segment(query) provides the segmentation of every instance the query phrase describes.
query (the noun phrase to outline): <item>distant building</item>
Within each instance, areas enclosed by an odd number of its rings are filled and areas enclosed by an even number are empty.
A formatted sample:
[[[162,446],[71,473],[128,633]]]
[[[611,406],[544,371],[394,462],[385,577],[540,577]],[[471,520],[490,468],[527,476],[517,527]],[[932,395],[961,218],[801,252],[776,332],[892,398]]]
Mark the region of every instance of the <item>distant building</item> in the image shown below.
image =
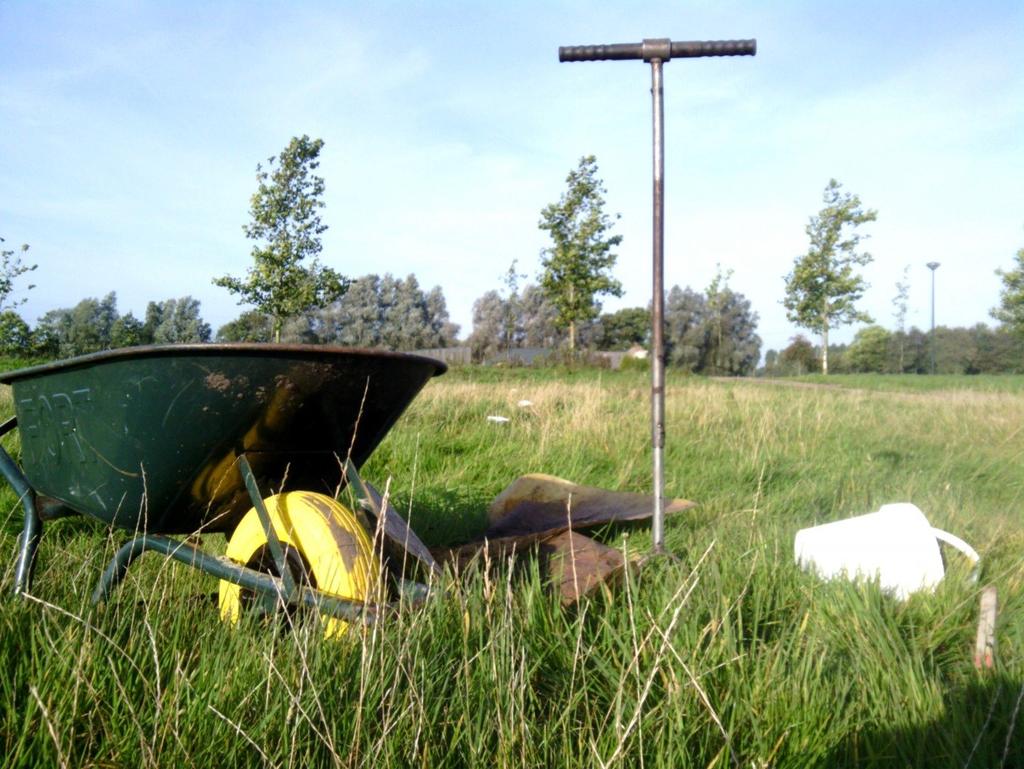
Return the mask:
[[[624,359],[631,358],[645,361],[648,357],[648,351],[640,345],[635,345],[626,351],[600,351],[593,354],[596,356],[604,359],[609,362],[609,367],[614,370],[618,370],[621,366]]]
[[[448,348],[441,348],[425,349],[413,351],[415,354],[433,358],[441,361],[449,365],[466,365],[470,364],[472,360],[471,351],[469,347],[450,347]]]
[[[499,365],[503,364],[510,365],[531,366],[536,362],[545,359],[554,351],[549,348],[514,348],[501,351],[489,357],[484,361],[485,365]]]

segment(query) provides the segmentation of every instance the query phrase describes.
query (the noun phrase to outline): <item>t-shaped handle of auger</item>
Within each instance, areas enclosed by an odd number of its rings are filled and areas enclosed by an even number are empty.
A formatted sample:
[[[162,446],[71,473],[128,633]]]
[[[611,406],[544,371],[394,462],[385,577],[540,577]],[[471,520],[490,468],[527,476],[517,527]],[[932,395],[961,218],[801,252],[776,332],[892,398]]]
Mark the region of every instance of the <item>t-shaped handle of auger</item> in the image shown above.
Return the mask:
[[[559,62],[570,62],[609,60],[641,60],[651,65],[652,77],[653,135],[653,167],[652,308],[651,369],[652,376],[651,399],[651,429],[653,492],[652,538],[654,553],[665,553],[663,541],[664,491],[665,404],[664,281],[664,130],[662,69],[664,64],[674,58],[690,58],[720,56],[751,56],[756,54],[756,39],[738,40],[674,42],[666,38],[644,39],[641,43],[559,47]]]
[[[666,61],[676,58],[692,58],[703,57],[756,55],[756,40],[686,41],[672,41],[668,39],[646,39],[640,43],[578,46],[564,46],[559,48],[559,62],[572,62],[606,60],[641,60],[649,62],[655,59]]]

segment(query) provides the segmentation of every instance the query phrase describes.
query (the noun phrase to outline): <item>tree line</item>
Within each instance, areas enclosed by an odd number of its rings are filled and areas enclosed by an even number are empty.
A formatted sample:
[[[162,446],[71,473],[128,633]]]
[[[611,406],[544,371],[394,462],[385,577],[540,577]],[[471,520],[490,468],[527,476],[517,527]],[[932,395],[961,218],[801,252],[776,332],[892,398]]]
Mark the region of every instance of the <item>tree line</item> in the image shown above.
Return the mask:
[[[864,208],[858,196],[842,190],[842,184],[831,178],[823,194],[824,207],[810,220],[805,230],[811,243],[807,252],[794,260],[793,270],[785,276],[784,304],[790,321],[820,336],[822,342],[817,346],[801,335],[794,338],[786,349],[766,353],[765,371],[769,373],[803,373],[812,370],[811,361],[819,362],[821,372],[838,371],[904,373],[969,373],[1022,371],[1024,361],[1024,248],[1017,251],[1014,268],[996,271],[1002,282],[999,304],[989,314],[1002,324],[994,330],[982,323],[970,328],[938,328],[927,334],[915,328],[905,329],[909,288],[906,267],[893,300],[897,329],[889,332],[856,306],[868,286],[856,269],[874,261],[870,253],[858,249],[865,236],[857,228],[877,219],[877,211]],[[836,327],[856,322],[873,324],[859,330],[850,346],[829,345],[829,332]],[[939,263],[927,264],[934,271]]]
[[[217,341],[321,343],[402,350],[442,347],[457,343],[458,327],[451,323],[440,286],[424,292],[414,276],[369,275],[353,280],[320,263],[324,180],[316,174],[323,141],[302,135],[257,167],[257,188],[250,200],[250,222],[242,228],[252,244],[252,264],[243,277],[226,275],[213,280],[250,309],[217,331]],[[650,308],[635,307],[602,314],[601,296],[622,296],[622,286],[612,273],[622,237],[611,232],[618,217],[605,214],[604,189],[594,156],[583,156],[566,177],[566,189],[559,200],[542,208],[538,227],[550,236],[536,281],[520,289],[515,261],[504,278],[504,290],[489,290],[473,305],[473,329],[466,340],[477,360],[519,347],[613,350],[649,344]],[[823,370],[922,371],[920,330],[906,330],[908,283],[898,283],[896,332],[874,325],[861,329],[850,346],[830,345],[829,334],[843,324],[875,322],[857,305],[868,286],[857,271],[874,258],[859,246],[866,237],[859,229],[878,217],[832,178],[824,190],[823,207],[805,227],[810,244],[785,277],[783,302],[791,322],[821,337],[818,346],[800,335],[783,351],[769,351],[765,371],[808,370],[811,354]],[[25,299],[12,300],[14,281],[37,267],[24,262],[25,245],[18,251],[0,248],[0,350],[62,357],[121,346],[210,341],[212,332],[199,313],[199,302],[190,296],[149,303],[143,319],[117,313],[115,293],[46,313],[32,330],[15,310]],[[672,286],[666,301],[666,363],[697,373],[743,375],[757,368],[761,344],[750,302],[727,285],[731,273],[720,271],[704,291]],[[1009,370],[1024,333],[1024,249],[1019,250],[1013,269],[996,271],[1004,283],[999,305],[991,313],[1003,326],[935,330],[936,370]]]
[[[828,353],[830,373],[930,374],[932,370],[933,338],[930,332],[913,327],[906,331],[891,331],[880,326],[873,325],[858,331],[849,345],[830,345]],[[936,374],[985,374],[1024,373],[1024,337],[1014,333],[1006,326],[992,327],[980,322],[972,327],[936,327],[934,337],[934,368]],[[764,366],[759,373],[769,376],[800,375],[820,371],[821,348],[799,334],[782,350],[771,349],[766,352]]]
[[[330,305],[289,318],[276,330],[273,318],[256,310],[247,311],[212,334],[210,325],[202,318],[199,301],[190,296],[149,302],[143,318],[136,318],[132,312],[119,313],[115,291],[101,298],[85,298],[72,307],[49,310],[33,328],[13,309],[0,310],[0,354],[63,358],[106,350],[143,345],[219,342],[269,342],[276,337],[282,342],[406,350],[451,346],[456,340],[458,326],[450,322],[444,296],[439,286],[424,293],[413,274],[399,280],[388,274],[381,277],[369,274],[352,282],[352,289]]]
[[[614,249],[622,243],[622,236],[610,234],[616,218],[604,213],[604,188],[594,156],[584,156],[566,178],[566,190],[558,201],[542,208],[538,226],[551,237],[551,245],[541,251],[541,268],[536,282],[521,289],[515,261],[504,276],[505,291],[489,290],[473,304],[473,329],[467,341],[476,360],[486,359],[515,348],[565,348],[573,355],[578,348],[597,350],[625,350],[635,345],[648,346],[651,329],[651,306],[626,308],[613,313],[601,313],[600,296],[622,296],[621,284],[611,275],[617,259]],[[665,311],[667,363],[697,373],[740,375],[752,373],[759,362],[761,341],[756,332],[757,316],[747,299],[727,286],[730,273],[719,272],[703,293],[674,285],[668,294]]]
[[[27,355],[51,358],[68,357],[116,348],[152,344],[172,344],[211,341],[211,328],[201,319],[199,301],[189,296],[149,302],[143,319],[136,318],[131,312],[122,315],[118,312],[116,292],[112,292],[101,298],[85,298],[72,307],[51,310],[41,317],[33,329],[15,311],[8,309],[0,313],[0,352],[7,355]]]
[[[291,316],[275,328],[275,320],[271,315],[255,310],[246,311],[237,319],[221,327],[216,336],[218,342],[269,342],[273,340],[292,343],[323,344],[396,350],[411,350],[447,347],[456,343],[459,326],[450,321],[442,289],[438,285],[426,292],[421,289],[414,274],[400,280],[389,274],[382,276],[371,274],[354,280],[343,295],[324,307],[309,309],[300,314]]]
[[[531,284],[504,296],[496,290],[487,291],[473,305],[473,330],[467,342],[476,361],[494,357],[510,349],[535,347],[553,349],[568,345],[569,334],[574,333],[576,344],[584,348],[601,351],[619,351],[650,344],[651,308],[633,307],[602,314],[591,320],[577,323],[572,333],[558,322],[558,312],[541,287]],[[742,376],[754,373],[760,359],[761,339],[756,333],[757,317],[748,299],[728,286],[729,273],[720,272],[703,292],[674,285],[669,291],[665,306],[665,342],[667,364],[689,372],[712,375]]]
[[[250,200],[249,223],[242,229],[253,243],[251,266],[242,277],[226,275],[213,280],[249,308],[217,331],[216,342],[299,342],[404,350],[444,347],[457,343],[458,327],[450,321],[441,287],[423,290],[414,276],[369,275],[353,280],[320,263],[324,180],[316,174],[324,141],[303,136],[293,138],[282,152],[257,165],[257,188]],[[520,289],[514,263],[506,279],[506,292],[490,291],[473,304],[473,330],[467,340],[478,360],[500,350],[526,346],[610,350],[648,344],[650,308],[632,308],[601,314],[600,296],[621,296],[621,285],[612,274],[621,237],[611,232],[616,218],[604,213],[604,189],[594,156],[584,156],[566,178],[566,190],[557,201],[542,209],[538,226],[551,237],[551,245],[543,250],[537,283]],[[3,251],[3,275],[12,279],[0,286],[0,347],[10,352],[65,357],[123,346],[211,341],[212,333],[192,296],[149,303],[143,320],[117,311],[116,293],[46,313],[33,330],[4,302],[14,278],[36,267],[22,264],[15,251]],[[671,363],[695,372],[748,374],[756,363],[761,345],[749,301],[726,286],[728,277],[720,274],[705,293],[673,287],[666,310],[668,355]]]

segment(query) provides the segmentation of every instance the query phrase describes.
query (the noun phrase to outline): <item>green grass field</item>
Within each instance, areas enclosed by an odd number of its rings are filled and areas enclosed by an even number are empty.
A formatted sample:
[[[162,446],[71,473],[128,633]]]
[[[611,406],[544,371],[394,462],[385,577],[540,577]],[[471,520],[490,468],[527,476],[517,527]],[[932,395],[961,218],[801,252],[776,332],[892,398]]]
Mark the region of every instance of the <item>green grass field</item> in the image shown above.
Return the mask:
[[[877,374],[856,374],[826,375],[814,374],[789,378],[781,381],[794,381],[840,387],[875,390],[916,392],[939,391],[1009,392],[1018,393],[1024,391],[1024,375],[939,375],[933,376]]]
[[[103,564],[125,537],[88,520],[67,519],[47,525],[33,591],[27,599],[0,598],[0,748],[5,766],[686,767],[1024,767],[1024,379],[926,378],[831,378],[827,387],[791,387],[756,381],[723,382],[670,377],[668,396],[667,492],[701,503],[667,523],[666,546],[677,558],[652,559],[622,584],[567,611],[546,591],[536,568],[477,570],[446,582],[447,598],[338,640],[323,641],[314,622],[291,633],[250,620],[233,629],[217,621],[215,581],[149,554],[107,607],[92,609],[87,598]],[[448,544],[481,529],[487,502],[522,472],[544,472],[611,489],[646,491],[650,485],[648,379],[639,373],[465,369],[431,382],[366,466],[363,475],[390,492],[425,540]],[[900,603],[871,585],[820,582],[792,564],[792,537],[800,527],[870,511],[895,501],[913,501],[938,525],[970,541],[983,556],[980,584],[955,557],[940,589]],[[979,588],[995,584],[1000,602],[997,669],[980,674],[972,665]],[[0,544],[8,560],[0,587],[9,594],[21,507],[6,488],[0,506],[7,516]],[[650,547],[649,529],[604,531],[603,540],[638,556]],[[510,417],[506,425],[486,421],[492,413]],[[17,455],[16,436],[3,443]],[[0,413],[12,412],[4,393]]]

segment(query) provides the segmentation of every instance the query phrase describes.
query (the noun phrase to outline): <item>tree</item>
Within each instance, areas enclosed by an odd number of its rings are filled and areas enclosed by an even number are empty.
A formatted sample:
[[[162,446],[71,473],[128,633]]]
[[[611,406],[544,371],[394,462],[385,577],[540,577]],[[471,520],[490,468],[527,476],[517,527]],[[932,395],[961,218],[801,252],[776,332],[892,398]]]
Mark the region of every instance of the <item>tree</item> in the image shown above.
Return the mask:
[[[451,323],[443,292],[440,286],[435,286],[425,295],[425,307],[428,329],[427,348],[450,347],[456,342],[459,331],[459,324]]]
[[[142,321],[138,320],[132,313],[128,313],[118,318],[111,326],[110,343],[111,348],[120,348],[137,346],[152,343],[152,335],[147,336],[145,327]]]
[[[613,223],[603,211],[605,190],[597,174],[597,164],[594,156],[584,156],[566,178],[567,190],[557,203],[550,204],[542,210],[539,228],[550,233],[553,245],[542,251],[540,285],[558,312],[558,322],[569,329],[569,350],[575,352],[578,325],[596,318],[601,309],[595,297],[604,294],[622,296],[621,284],[610,275],[617,258],[612,249],[621,243],[621,235],[606,236]]]
[[[502,350],[507,351],[512,345],[507,337],[506,314],[507,316],[506,302],[496,290],[490,290],[474,302],[472,310],[473,329],[467,341],[474,360],[480,361]]]
[[[141,325],[139,335],[141,344],[171,344],[209,342],[211,338],[211,327],[201,318],[199,301],[190,296],[186,296],[177,299],[173,298],[158,302],[150,301],[146,307],[145,320]]]
[[[910,265],[905,265],[902,280],[896,283],[897,293],[892,301],[894,306],[894,317],[897,323],[897,333],[894,340],[898,351],[898,362],[896,371],[900,373],[904,372],[905,344],[905,327],[908,308],[909,288],[909,273]]]
[[[976,340],[977,355],[976,359],[978,371],[988,373],[1019,373],[1024,365],[1024,335],[1014,334],[1004,326],[992,329],[979,322],[973,329]]]
[[[473,329],[467,340],[477,361],[516,348],[540,348],[553,349],[563,341],[563,335],[557,324],[557,311],[539,286],[531,284],[524,287],[513,305],[496,290],[488,291],[473,303]],[[595,326],[586,323],[578,328],[579,340],[583,340],[594,331]]]
[[[991,311],[992,317],[1004,324],[1013,332],[1024,337],[1024,248],[1020,248],[1014,258],[1016,266],[1008,271],[996,270],[996,274],[1002,279],[1003,286],[1000,293],[1000,305]]]
[[[37,345],[42,353],[70,357],[112,348],[112,331],[119,316],[116,307],[116,294],[111,292],[101,300],[90,298],[84,299],[74,307],[51,310],[39,320],[36,330]]]
[[[977,373],[975,361],[977,357],[976,340],[967,328],[959,327],[953,328],[940,326],[935,329],[934,339],[935,351],[935,372],[942,374],[956,374]]]
[[[142,325],[141,338],[143,344],[153,344],[155,334],[163,319],[163,304],[159,302],[150,301],[147,305]]]
[[[24,355],[31,352],[32,342],[32,335],[30,327],[18,313],[11,309],[0,310],[0,354],[7,355]]]
[[[827,351],[830,372],[839,373],[850,373],[849,361],[848,357],[849,345],[843,344],[830,344]],[[816,360],[820,360],[820,351],[816,349]]]
[[[710,310],[709,327],[706,338],[707,349],[702,358],[701,373],[722,376],[745,376],[754,372],[759,361],[762,341],[756,332],[758,315],[752,311],[750,300],[726,287],[708,305]]]
[[[279,342],[283,323],[286,319],[329,304],[343,295],[350,281],[332,269],[321,265],[317,257],[322,249],[320,236],[328,227],[321,223],[319,211],[323,206],[324,180],[313,173],[319,166],[318,157],[324,141],[304,136],[293,138],[279,156],[268,158],[268,168],[257,165],[258,187],[250,202],[251,223],[244,227],[246,237],[259,242],[252,249],[253,264],[244,280],[229,276],[214,279],[214,283],[240,296],[240,303],[250,304],[271,318],[273,338]]]
[[[29,248],[28,244],[23,244],[18,251],[0,248],[0,311],[7,309],[12,310],[25,302],[26,298],[10,301],[10,297],[13,292],[15,281],[21,276],[38,268],[36,264],[28,265],[23,263],[21,255],[27,252]],[[36,286],[30,285],[26,288],[30,290]],[[0,244],[5,243],[4,239],[0,237]]]
[[[279,341],[284,343],[299,344],[319,344],[324,343],[319,334],[319,324],[315,314],[305,313],[285,319],[280,331]]]
[[[750,301],[730,288],[727,283],[732,274],[731,270],[723,271],[719,265],[715,276],[706,290],[705,309],[705,350],[703,354],[700,369],[702,373],[714,375],[742,376],[754,372],[760,357],[761,339],[756,333],[758,315],[752,311]]]
[[[882,373],[886,370],[889,349],[892,339],[892,333],[877,324],[858,330],[846,354],[848,365],[851,371],[862,372]]]
[[[33,333],[33,345],[39,354],[46,357],[57,357],[61,355],[61,341],[67,338],[70,325],[70,308],[61,308],[49,311],[39,318]]]
[[[877,219],[877,211],[862,208],[858,196],[841,190],[841,184],[832,178],[823,192],[825,206],[807,225],[806,232],[810,239],[810,247],[807,253],[795,259],[793,271],[785,277],[786,293],[783,301],[789,320],[822,336],[822,373],[828,374],[828,335],[831,328],[857,321],[871,322],[870,315],[855,308],[867,286],[862,277],[854,273],[854,267],[868,265],[872,260],[870,253],[857,251],[862,236],[857,233],[856,227]]]
[[[209,342],[211,337],[211,328],[200,316],[200,302],[189,295],[178,299],[169,299],[159,304],[159,322],[153,330],[152,342],[158,344],[171,344]]]
[[[420,288],[415,275],[410,274],[403,281],[386,274],[381,282],[382,293],[385,298],[385,309],[382,316],[382,342],[387,349],[398,350],[411,350],[432,347],[436,340],[432,337],[430,325],[427,315],[426,297]]]
[[[723,312],[728,296],[728,281],[732,274],[732,270],[723,271],[720,264],[716,264],[716,274],[705,291],[705,313],[707,325],[706,334],[706,347],[709,352],[706,357],[705,366],[711,369],[712,373],[717,374],[720,368],[721,351],[724,346],[724,325]]]
[[[243,313],[236,319],[220,327],[217,332],[216,336],[217,342],[248,342],[265,343],[271,340],[273,333],[273,326],[271,318],[256,310],[250,310]]]
[[[379,275],[370,274],[359,278],[354,281],[345,295],[318,313],[322,320],[321,335],[322,341],[353,347],[372,348],[381,346],[381,331],[382,313]]]
[[[505,327],[504,331],[507,345],[506,352],[510,350],[516,335],[519,318],[519,281],[527,276],[517,272],[517,259],[513,259],[506,273],[501,277],[508,294],[505,300]]]
[[[907,332],[904,342],[905,350],[905,372],[923,374],[931,371],[930,363],[929,334],[913,325]]]
[[[601,350],[627,350],[636,345],[646,345],[650,334],[651,322],[650,312],[646,309],[639,307],[621,309],[613,313],[601,315],[599,319],[600,333],[597,339],[597,347]]]
[[[378,345],[386,349],[397,349],[397,345],[401,342],[402,334],[399,324],[400,320],[392,310],[399,303],[401,291],[400,280],[389,273],[385,273],[380,279],[377,286],[378,292],[377,299],[379,320],[378,325]]]
[[[705,344],[706,301],[704,296],[688,287],[682,289],[675,284],[668,292],[665,305],[665,337],[666,361],[671,365],[690,371],[695,371],[699,368]]]
[[[784,373],[793,373],[801,375],[813,369],[816,363],[817,356],[811,342],[801,334],[791,338],[790,345],[783,349],[779,355],[779,361]]]
[[[425,293],[412,273],[403,280],[386,273],[384,276],[366,275],[354,281],[345,295],[328,306],[302,317],[309,322],[305,332],[319,342],[358,347],[383,347],[388,349],[405,350],[445,347],[451,344],[458,332],[458,326],[450,322],[443,293],[439,285]]]
[[[668,293],[665,310],[666,342],[666,360],[672,365],[695,373],[736,376],[747,375],[754,371],[760,358],[761,338],[756,334],[757,314],[752,311],[750,301],[727,286],[728,273],[719,272],[703,294],[688,288],[672,287]]]
[[[563,333],[558,324],[558,311],[542,289],[536,285],[530,284],[523,288],[518,303],[519,319],[515,345],[530,348],[555,348],[563,342]]]

